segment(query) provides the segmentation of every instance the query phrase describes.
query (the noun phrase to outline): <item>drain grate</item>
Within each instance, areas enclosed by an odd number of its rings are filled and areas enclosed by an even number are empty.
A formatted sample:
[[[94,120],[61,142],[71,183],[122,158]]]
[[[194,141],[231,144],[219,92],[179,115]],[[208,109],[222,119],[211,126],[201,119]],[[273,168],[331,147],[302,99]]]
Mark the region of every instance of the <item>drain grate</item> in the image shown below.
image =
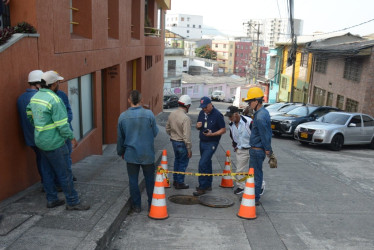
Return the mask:
[[[198,198],[194,196],[188,195],[173,195],[168,198],[169,200],[170,201],[177,204],[186,205],[192,205],[199,204],[200,202]]]

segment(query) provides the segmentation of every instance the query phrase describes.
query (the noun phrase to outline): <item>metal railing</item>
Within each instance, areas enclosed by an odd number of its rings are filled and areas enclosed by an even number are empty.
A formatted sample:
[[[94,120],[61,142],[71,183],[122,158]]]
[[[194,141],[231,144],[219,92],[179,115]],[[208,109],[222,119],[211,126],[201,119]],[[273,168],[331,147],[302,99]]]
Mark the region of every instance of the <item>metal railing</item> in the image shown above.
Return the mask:
[[[147,36],[151,36],[160,37],[161,35],[161,29],[159,29],[152,27],[144,27],[144,35]]]

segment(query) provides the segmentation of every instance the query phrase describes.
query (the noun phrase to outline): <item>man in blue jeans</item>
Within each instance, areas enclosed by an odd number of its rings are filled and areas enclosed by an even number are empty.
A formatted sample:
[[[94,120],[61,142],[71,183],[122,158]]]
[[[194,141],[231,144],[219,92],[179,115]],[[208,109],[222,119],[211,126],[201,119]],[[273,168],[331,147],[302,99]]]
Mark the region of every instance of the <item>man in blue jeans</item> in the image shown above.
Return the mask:
[[[69,166],[69,151],[65,141],[70,139],[74,148],[78,144],[69,126],[66,108],[63,102],[55,93],[58,85],[64,78],[54,71],[48,71],[42,74],[41,88],[31,99],[30,103],[26,109],[28,118],[35,128],[34,135],[36,145],[40,150],[43,156],[42,161],[42,166],[43,184],[47,198],[47,207],[52,208],[65,204],[65,200],[57,198],[57,190],[55,186],[55,177],[57,177],[59,183],[65,195],[67,204],[66,207],[67,210],[88,210],[91,206],[82,204],[74,187],[71,170]]]
[[[155,169],[154,162],[155,158],[154,145],[154,139],[158,133],[158,128],[153,113],[149,110],[144,109],[142,106],[142,98],[140,92],[133,90],[130,94],[128,101],[130,105],[130,108],[119,116],[117,131],[117,154],[123,158],[124,158],[127,163],[127,169],[129,181],[129,186],[132,205],[133,210],[137,213],[141,213],[141,195],[138,183],[139,170],[142,168],[144,177],[148,199],[148,209],[150,208],[153,194]]]
[[[261,88],[257,87],[253,87],[248,90],[247,94],[247,98],[245,100],[253,110],[255,112],[254,114],[250,140],[251,149],[250,150],[250,168],[253,167],[254,168],[255,190],[255,202],[256,206],[260,205],[260,200],[261,188],[263,180],[263,172],[262,168],[263,162],[266,156],[270,157],[272,151],[271,142],[272,134],[270,118],[269,112],[262,105],[264,94]]]
[[[216,150],[220,140],[222,134],[226,133],[226,129],[223,115],[213,106],[209,97],[203,96],[200,101],[200,108],[202,108],[198,116],[196,127],[200,131],[199,135],[200,141],[200,153],[201,157],[199,163],[199,173],[205,173],[212,174],[212,157]],[[212,190],[212,176],[198,176],[199,184],[200,185],[196,188],[196,192],[193,193],[194,196],[199,196],[204,194],[208,191]]]
[[[185,172],[192,154],[191,147],[191,121],[187,114],[189,109],[191,105],[191,98],[187,95],[182,95],[178,101],[178,109],[174,111],[169,115],[168,120],[166,124],[166,132],[170,135],[170,139],[172,143],[174,152],[174,171],[181,172]],[[189,185],[184,183],[184,179],[185,175],[177,174],[173,174],[173,178],[174,180],[173,184],[176,189],[188,189]]]

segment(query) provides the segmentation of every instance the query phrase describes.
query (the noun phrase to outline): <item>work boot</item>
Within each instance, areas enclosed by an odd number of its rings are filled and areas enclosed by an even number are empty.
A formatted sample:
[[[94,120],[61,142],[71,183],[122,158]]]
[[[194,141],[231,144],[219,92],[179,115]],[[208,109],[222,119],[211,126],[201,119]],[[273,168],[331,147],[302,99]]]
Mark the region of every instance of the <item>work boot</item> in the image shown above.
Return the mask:
[[[201,190],[208,191],[212,191],[212,187],[207,187],[209,188],[203,189]],[[202,189],[200,187],[196,187],[196,191],[198,191]]]
[[[188,189],[189,187],[189,185],[184,183],[177,183],[175,187],[175,189]]]
[[[196,196],[200,196],[205,194],[206,192],[206,191],[202,189],[198,189],[200,190],[193,192],[193,195]]]
[[[256,201],[255,204],[255,206],[260,206],[261,204],[261,202],[260,201]]]
[[[47,208],[52,208],[63,205],[64,203],[65,205],[65,200],[61,199],[58,199],[58,200],[51,202],[47,202]]]
[[[83,204],[79,203],[75,205],[66,205],[66,210],[76,210],[81,211],[90,209],[90,206],[88,205]]]

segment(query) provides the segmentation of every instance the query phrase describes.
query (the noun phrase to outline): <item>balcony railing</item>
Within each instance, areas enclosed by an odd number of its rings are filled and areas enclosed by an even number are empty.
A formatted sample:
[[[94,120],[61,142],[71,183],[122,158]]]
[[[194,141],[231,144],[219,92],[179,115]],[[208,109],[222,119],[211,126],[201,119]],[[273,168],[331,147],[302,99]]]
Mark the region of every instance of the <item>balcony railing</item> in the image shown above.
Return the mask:
[[[159,29],[152,27],[144,27],[144,34],[145,36],[149,36],[160,37],[161,35],[161,29]]]

